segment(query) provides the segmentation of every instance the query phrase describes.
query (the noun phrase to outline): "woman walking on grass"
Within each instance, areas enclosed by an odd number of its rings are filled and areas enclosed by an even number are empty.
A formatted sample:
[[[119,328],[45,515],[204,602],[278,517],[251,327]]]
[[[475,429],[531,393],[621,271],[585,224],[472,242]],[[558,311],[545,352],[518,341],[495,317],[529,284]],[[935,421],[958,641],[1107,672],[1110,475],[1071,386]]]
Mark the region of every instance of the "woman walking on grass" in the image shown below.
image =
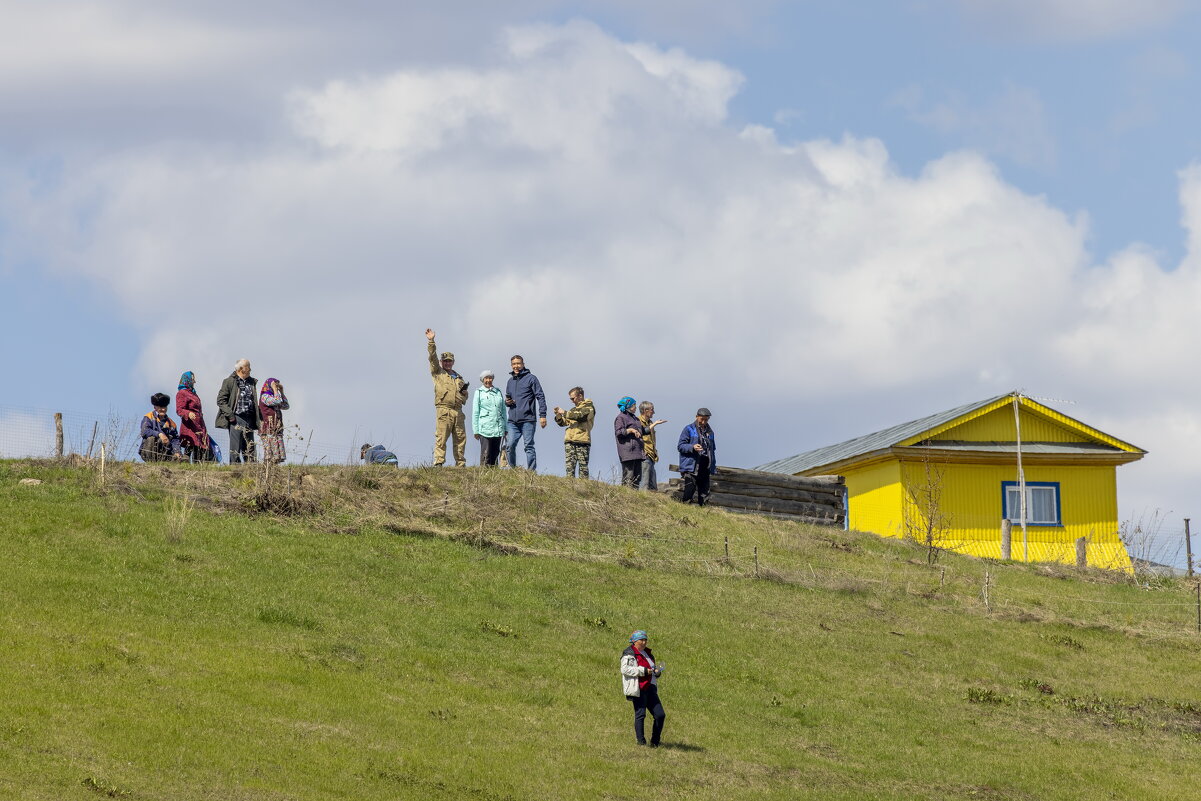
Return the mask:
[[[286,457],[283,435],[283,420],[282,411],[289,409],[289,404],[280,382],[274,378],[268,378],[264,384],[259,396],[259,409],[261,420],[260,432],[263,448],[263,461],[270,464],[281,464]]]
[[[192,462],[213,461],[213,455],[203,413],[201,402],[195,390],[195,377],[193,371],[187,371],[181,375],[175,400],[177,413],[180,419],[179,434],[184,453]]]
[[[647,643],[647,633],[639,629],[630,636],[630,646],[623,652],[620,663],[623,691],[634,707],[634,731],[638,745],[648,745],[644,733],[644,721],[648,710],[653,718],[653,725],[649,746],[658,748],[666,715],[658,695],[657,682],[663,671],[662,664],[657,664]]]

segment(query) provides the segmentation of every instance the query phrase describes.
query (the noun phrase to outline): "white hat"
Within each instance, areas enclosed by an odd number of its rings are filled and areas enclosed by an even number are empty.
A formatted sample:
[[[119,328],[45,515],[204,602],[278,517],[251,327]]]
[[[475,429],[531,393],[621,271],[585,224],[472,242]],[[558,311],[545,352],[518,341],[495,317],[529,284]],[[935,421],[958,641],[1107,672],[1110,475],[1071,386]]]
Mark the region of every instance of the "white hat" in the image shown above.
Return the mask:
[[[485,377],[490,377],[495,378],[495,373],[490,370],[485,370],[479,375],[479,380],[482,382]]]

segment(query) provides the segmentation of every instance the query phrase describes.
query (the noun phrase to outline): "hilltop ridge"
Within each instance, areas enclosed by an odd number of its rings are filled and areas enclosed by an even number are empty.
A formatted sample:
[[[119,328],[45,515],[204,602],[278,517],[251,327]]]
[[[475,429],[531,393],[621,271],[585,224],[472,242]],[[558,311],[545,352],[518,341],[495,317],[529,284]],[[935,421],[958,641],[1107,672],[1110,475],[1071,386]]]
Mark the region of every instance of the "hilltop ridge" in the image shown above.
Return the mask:
[[[1184,581],[1146,582],[1110,573],[976,560],[869,535],[693,507],[602,483],[480,469],[230,468],[109,464],[103,485],[90,467],[0,461],[0,505],[8,579],[0,588],[5,615],[0,630],[0,794],[10,798],[520,798],[823,798],[1165,798],[1187,794],[1201,731],[1194,598]],[[666,749],[636,750],[617,676],[617,656],[633,627],[645,628],[665,665]]]

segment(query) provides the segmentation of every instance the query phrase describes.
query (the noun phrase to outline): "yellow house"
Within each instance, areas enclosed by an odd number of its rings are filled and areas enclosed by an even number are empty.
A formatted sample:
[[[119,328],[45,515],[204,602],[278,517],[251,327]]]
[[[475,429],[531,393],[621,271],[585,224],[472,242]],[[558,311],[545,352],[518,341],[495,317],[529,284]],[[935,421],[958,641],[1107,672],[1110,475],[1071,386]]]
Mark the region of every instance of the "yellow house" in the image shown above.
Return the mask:
[[[1086,537],[1089,566],[1129,570],[1130,558],[1120,539],[1116,492],[1116,466],[1140,459],[1147,452],[1015,392],[959,407],[858,438],[759,466],[760,470],[805,476],[835,474],[846,477],[849,528],[886,536],[907,537],[981,557],[1000,558],[1002,520],[1011,520],[1012,560],[1075,562],[1077,538]]]

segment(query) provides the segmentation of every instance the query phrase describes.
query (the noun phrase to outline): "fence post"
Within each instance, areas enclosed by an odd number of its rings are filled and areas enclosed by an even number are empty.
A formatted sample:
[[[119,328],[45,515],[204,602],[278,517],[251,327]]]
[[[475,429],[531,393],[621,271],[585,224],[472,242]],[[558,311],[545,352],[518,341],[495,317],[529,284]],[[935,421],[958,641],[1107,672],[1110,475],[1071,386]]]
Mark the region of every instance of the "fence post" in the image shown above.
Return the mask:
[[[1196,597],[1197,619],[1197,629],[1198,633],[1201,633],[1201,582],[1196,582]]]
[[[55,458],[61,460],[64,456],[64,437],[63,430],[62,413],[54,413],[55,431]]]
[[[989,591],[990,587],[990,573],[986,569],[984,576],[984,582],[982,592],[983,599],[986,607],[986,611],[991,612],[991,604]]]
[[[724,536],[724,548],[725,558],[726,562],[729,562],[729,553],[728,540],[728,536]]]
[[[754,571],[755,577],[759,577],[759,564],[757,552],[757,546],[755,546],[753,551],[754,555]]]
[[[1184,530],[1186,543],[1187,559],[1187,576],[1191,579],[1194,575],[1194,563],[1191,545],[1190,522],[1190,518],[1184,518]]]
[[[1075,540],[1076,556],[1076,567],[1082,569],[1087,567],[1087,537],[1080,537]]]
[[[105,477],[106,453],[106,445],[103,441],[100,446],[100,473],[99,471],[100,486],[104,487]]]
[[[1011,539],[1012,522],[1007,518],[1002,520],[1001,525],[1001,559],[1006,561],[1011,560],[1012,556],[1011,551],[1012,544]]]
[[[92,454],[98,430],[98,421],[94,421],[94,425],[93,430],[87,451],[85,458],[89,460],[91,459]]]

